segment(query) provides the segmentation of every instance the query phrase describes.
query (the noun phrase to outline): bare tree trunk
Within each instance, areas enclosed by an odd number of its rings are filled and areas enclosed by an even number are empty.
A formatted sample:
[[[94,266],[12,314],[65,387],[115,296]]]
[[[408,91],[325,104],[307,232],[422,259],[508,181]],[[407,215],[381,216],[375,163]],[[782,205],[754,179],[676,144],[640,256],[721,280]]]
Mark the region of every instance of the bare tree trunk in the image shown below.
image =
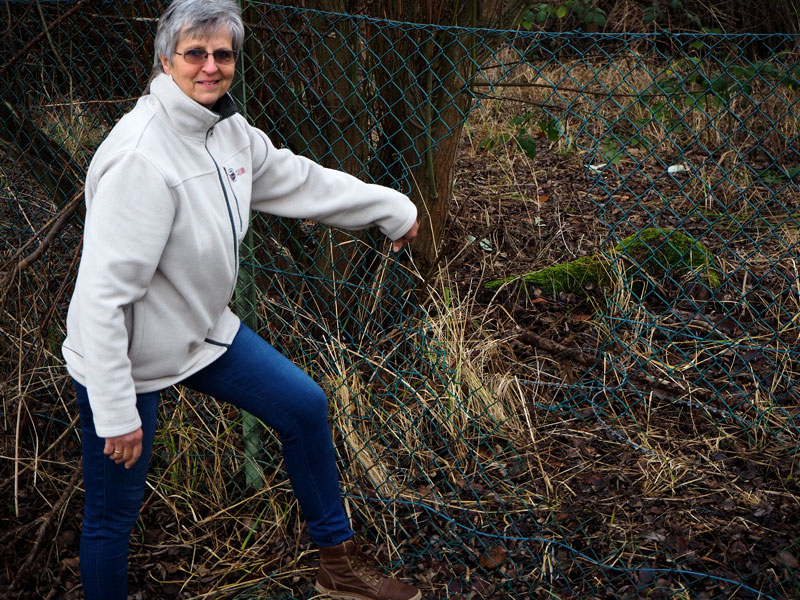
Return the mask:
[[[396,1],[369,4],[370,16],[422,23],[397,26],[391,23],[350,16],[363,8],[356,0],[324,0],[312,3],[314,11],[291,12],[258,5],[258,16],[248,19],[260,47],[255,75],[246,79],[254,86],[249,117],[260,127],[294,150],[329,166],[407,192],[418,207],[421,230],[413,246],[416,263],[425,275],[435,267],[452,197],[453,167],[464,121],[472,105],[471,83],[482,62],[492,50],[468,30],[429,24],[513,27],[525,6],[524,0],[458,1],[431,0],[425,3]],[[357,333],[361,323],[359,294],[369,295],[376,265],[380,264],[375,242],[341,244],[343,234],[335,232],[298,242],[298,224],[288,221],[277,236],[302,268],[314,276],[316,289],[311,300],[299,300],[299,304],[316,303],[311,312],[329,320],[329,328],[341,329],[343,323],[351,323]],[[297,281],[298,297],[303,286]]]

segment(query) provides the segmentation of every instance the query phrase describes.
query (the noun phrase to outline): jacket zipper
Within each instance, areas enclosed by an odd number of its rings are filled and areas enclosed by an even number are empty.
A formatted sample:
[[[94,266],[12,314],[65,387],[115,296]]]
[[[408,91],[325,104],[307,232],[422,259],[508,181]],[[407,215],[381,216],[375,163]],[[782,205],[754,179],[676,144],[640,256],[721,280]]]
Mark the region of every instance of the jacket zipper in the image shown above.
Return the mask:
[[[230,190],[236,204],[236,212],[238,217],[240,232],[244,227],[243,222],[241,214],[241,209],[238,200],[237,196],[231,182],[229,180],[228,185]],[[229,177],[233,171],[223,165],[222,168]]]
[[[234,253],[234,274],[238,273],[238,239],[237,232],[232,210],[224,181],[221,174],[219,165],[208,148],[207,141],[208,136],[212,133],[213,127],[206,133],[206,142],[204,146],[215,167],[224,197],[231,227]],[[232,297],[235,290],[237,277],[235,276],[229,296]]]

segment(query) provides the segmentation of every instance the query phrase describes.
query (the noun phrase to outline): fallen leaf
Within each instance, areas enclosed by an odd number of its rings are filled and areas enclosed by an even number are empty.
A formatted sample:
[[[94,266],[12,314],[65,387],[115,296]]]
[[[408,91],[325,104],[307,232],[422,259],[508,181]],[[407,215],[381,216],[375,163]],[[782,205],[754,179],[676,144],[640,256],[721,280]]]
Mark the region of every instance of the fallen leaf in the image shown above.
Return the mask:
[[[586,321],[591,320],[594,316],[595,315],[587,314],[573,314],[572,316],[572,320],[575,321]]]
[[[489,582],[479,578],[474,578],[471,583],[472,583],[472,590],[473,594],[479,598],[488,598],[492,597],[492,593],[494,590],[494,586]]]
[[[67,570],[74,574],[78,572],[80,565],[80,561],[78,557],[69,557],[61,560],[58,566],[60,570]]]
[[[779,562],[791,570],[795,571],[800,568],[800,564],[795,556],[788,551],[785,550],[778,553],[777,558]]]
[[[745,555],[748,551],[747,546],[740,540],[736,540],[732,542],[728,548],[728,554],[735,557]]]
[[[456,580],[452,580],[448,582],[447,589],[448,595],[464,594],[465,589],[464,585],[460,581]]]
[[[655,579],[654,571],[651,569],[640,569],[638,573],[638,580],[637,584],[639,588],[647,587],[653,583]]]
[[[601,475],[597,473],[592,473],[588,475],[580,478],[581,483],[585,485],[593,487],[595,490],[599,490],[603,489],[607,487],[607,483]]]
[[[508,559],[508,552],[503,546],[495,546],[489,549],[479,558],[479,564],[483,567],[489,569],[493,569],[498,567]]]

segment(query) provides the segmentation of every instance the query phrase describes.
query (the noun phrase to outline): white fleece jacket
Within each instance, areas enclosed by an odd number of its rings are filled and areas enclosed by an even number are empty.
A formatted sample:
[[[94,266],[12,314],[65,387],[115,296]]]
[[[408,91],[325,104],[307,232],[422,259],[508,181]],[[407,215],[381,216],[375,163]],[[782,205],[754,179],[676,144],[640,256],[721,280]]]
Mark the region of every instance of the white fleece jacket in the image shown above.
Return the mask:
[[[168,75],[161,75],[152,81],[149,92],[116,124],[91,161],[86,180],[86,214],[83,253],[67,319],[67,335],[62,350],[69,373],[87,388],[97,434],[105,438],[133,432],[142,425],[136,407],[136,394],[164,389],[210,364],[226,350],[239,328],[239,319],[227,308],[235,287],[239,262],[238,247],[247,230],[250,208],[285,217],[309,219],[350,230],[376,225],[391,239],[398,239],[410,230],[417,217],[415,205],[403,194],[321,166],[286,149],[276,149],[265,134],[247,123],[227,96],[218,102],[219,115],[186,96]]]

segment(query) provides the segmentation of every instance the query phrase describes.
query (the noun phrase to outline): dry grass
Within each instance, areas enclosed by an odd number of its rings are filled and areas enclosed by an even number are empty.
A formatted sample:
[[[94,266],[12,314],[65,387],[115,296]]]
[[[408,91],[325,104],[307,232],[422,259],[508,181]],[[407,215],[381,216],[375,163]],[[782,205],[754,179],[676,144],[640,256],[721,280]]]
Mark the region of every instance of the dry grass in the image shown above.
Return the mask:
[[[416,278],[413,262],[395,268],[382,256],[365,284],[353,292],[345,269],[310,296],[300,273],[278,277],[257,306],[272,339],[328,387],[348,509],[374,549],[400,574],[412,573],[436,597],[527,595],[531,597],[606,597],[652,593],[660,597],[747,597],[717,580],[686,577],[680,570],[708,573],[789,597],[800,576],[788,557],[798,556],[797,525],[789,517],[800,509],[796,467],[798,348],[798,223],[775,203],[774,189],[759,184],[748,158],[753,140],[737,128],[736,115],[750,112],[752,101],[738,95],[717,112],[705,112],[676,99],[663,118],[631,130],[652,108],[625,95],[653,90],[653,62],[616,63],[515,70],[507,80],[544,85],[514,90],[514,97],[536,105],[557,103],[566,137],[552,144],[540,136],[540,156],[532,160],[510,144],[486,153],[479,144],[498,133],[516,133],[509,122],[520,103],[488,100],[470,119],[457,164],[453,219],[445,242],[446,260],[422,298],[424,312],[389,302],[406,277]],[[266,452],[259,465],[264,481],[260,490],[246,488],[239,415],[179,388],[166,397],[141,523],[134,534],[132,568],[140,588],[184,598],[309,596],[315,557],[282,470],[278,442],[266,433]],[[75,479],[79,457],[74,401],[58,358],[64,306],[74,274],[78,227],[66,229],[58,246],[4,290],[2,364],[4,521],[15,524],[0,539],[29,563],[19,581],[47,583],[66,597],[74,597],[81,486]],[[605,298],[546,298],[509,288],[491,296],[482,286],[486,281],[607,249],[613,227],[618,238],[648,223],[672,227],[677,221],[716,251],[726,282],[712,300],[683,294],[682,282],[658,282],[662,300],[638,297],[621,275]],[[753,83],[760,111],[776,118],[757,140],[773,153],[790,153],[787,141],[797,136],[797,119],[783,116],[797,92]],[[650,140],[648,148],[628,146],[600,183],[584,167],[601,161],[608,137],[635,133]],[[49,202],[9,189],[16,213],[31,229],[55,215]],[[519,341],[526,329],[595,358],[590,365]],[[263,243],[278,273],[299,260],[290,247],[270,237]],[[693,178],[679,182],[662,172],[680,159],[697,167]],[[315,230],[303,231],[300,245],[318,243],[334,261],[340,252]],[[797,206],[797,188],[792,184],[779,192],[782,207]],[[569,74],[580,93],[564,89],[553,99],[551,86]],[[620,91],[617,105],[595,94],[604,88]],[[345,245],[369,254],[369,243],[350,237]],[[664,126],[668,117],[684,121],[683,133]],[[711,159],[696,152],[699,145],[719,149]],[[484,558],[506,553],[498,569]],[[391,326],[401,316],[407,326]]]

